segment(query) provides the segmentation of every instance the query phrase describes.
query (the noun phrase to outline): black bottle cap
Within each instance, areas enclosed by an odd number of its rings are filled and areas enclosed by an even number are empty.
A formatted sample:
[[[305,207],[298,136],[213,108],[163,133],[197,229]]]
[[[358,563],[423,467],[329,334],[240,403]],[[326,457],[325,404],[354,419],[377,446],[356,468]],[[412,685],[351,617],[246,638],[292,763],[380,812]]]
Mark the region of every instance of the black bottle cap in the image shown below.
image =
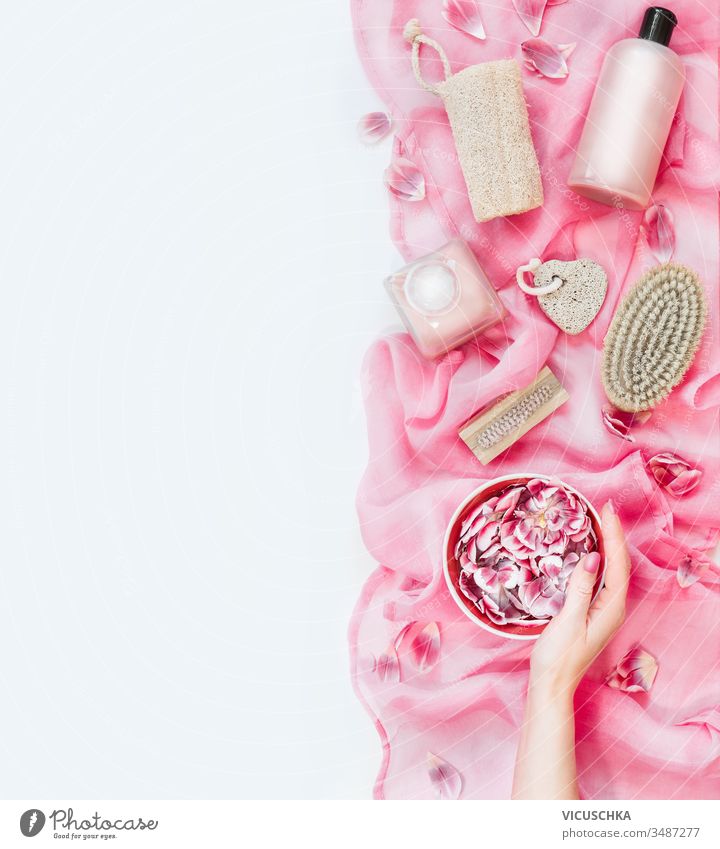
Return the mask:
[[[667,9],[660,7],[648,7],[645,12],[639,35],[640,38],[653,41],[666,46],[669,44],[674,27],[678,24],[677,18],[673,12]]]

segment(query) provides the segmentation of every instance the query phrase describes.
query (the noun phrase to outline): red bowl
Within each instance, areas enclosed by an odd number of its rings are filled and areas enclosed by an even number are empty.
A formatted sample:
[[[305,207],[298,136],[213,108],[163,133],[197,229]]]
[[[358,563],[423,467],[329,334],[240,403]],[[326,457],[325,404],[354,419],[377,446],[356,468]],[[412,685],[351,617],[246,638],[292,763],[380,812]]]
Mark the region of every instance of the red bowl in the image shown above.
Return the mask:
[[[528,640],[537,639],[545,627],[547,623],[535,625],[520,625],[514,624],[498,625],[494,623],[483,613],[459,589],[460,566],[454,554],[462,523],[466,515],[477,506],[507,487],[516,484],[525,484],[533,479],[550,480],[547,475],[533,474],[515,474],[497,478],[487,482],[468,495],[455,511],[446,530],[443,549],[443,560],[445,579],[452,597],[463,612],[479,626],[493,633],[512,639]],[[558,481],[564,488],[573,493],[586,505],[598,543],[598,553],[602,556],[594,591],[596,596],[603,584],[605,564],[605,555],[600,516],[588,499],[574,488],[562,481]]]

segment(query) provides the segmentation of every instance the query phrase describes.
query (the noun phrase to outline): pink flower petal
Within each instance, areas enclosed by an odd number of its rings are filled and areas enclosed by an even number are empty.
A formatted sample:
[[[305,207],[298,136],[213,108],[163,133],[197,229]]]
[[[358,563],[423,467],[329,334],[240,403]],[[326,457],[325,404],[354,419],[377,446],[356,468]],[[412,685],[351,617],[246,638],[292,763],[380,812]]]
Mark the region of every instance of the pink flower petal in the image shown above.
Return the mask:
[[[539,560],[538,567],[543,573],[553,580],[555,580],[559,576],[564,564],[563,558],[556,554],[545,556]]]
[[[397,652],[392,642],[387,648],[377,659],[375,671],[378,676],[383,682],[390,683],[398,683],[400,680],[400,667]]]
[[[429,671],[438,661],[440,654],[440,633],[439,628],[436,622],[429,622],[422,627],[418,632],[414,634],[410,647],[411,656],[415,664],[421,672]]]
[[[423,175],[414,163],[403,157],[399,157],[384,171],[384,181],[390,192],[402,200],[413,202],[422,201],[425,197],[425,180]]]
[[[506,589],[511,589],[517,586],[520,576],[520,570],[513,560],[506,559],[499,561],[496,573],[499,581]]]
[[[630,413],[619,410],[611,406],[606,406],[602,408],[602,421],[608,431],[613,434],[629,442],[635,442],[634,438],[631,433],[632,428],[643,424],[651,417],[651,411],[645,411],[637,413]]]
[[[427,765],[430,782],[438,799],[445,800],[455,800],[459,798],[462,790],[462,778],[457,769],[444,759],[429,752],[427,758]]]
[[[647,692],[651,689],[658,670],[658,665],[654,656],[637,645],[627,653],[618,663],[614,670],[609,673],[606,679],[606,684],[612,688],[618,689],[624,692]]]
[[[469,533],[471,528],[477,519],[483,516],[483,511],[485,504],[480,504],[462,521],[460,535],[461,539],[465,538]]]
[[[390,132],[392,128],[392,119],[387,113],[379,111],[368,113],[362,117],[358,123],[357,128],[358,137],[362,143],[372,145],[377,143],[386,137]]]
[[[682,497],[693,491],[699,484],[702,477],[702,472],[696,468],[682,473],[672,482],[666,487],[667,491],[675,497]]]
[[[639,646],[635,646],[624,655],[617,664],[616,669],[621,676],[625,677],[640,669],[644,668],[648,663],[650,658],[651,664],[655,663],[655,659]]]
[[[417,598],[427,587],[429,582],[424,582],[406,575],[399,587],[400,592],[404,593],[409,598]]]
[[[557,589],[547,577],[541,577],[519,588],[519,598],[527,611],[537,620],[556,615],[561,609],[565,599],[565,594]]]
[[[527,611],[531,612],[533,606],[538,599],[542,597],[543,578],[537,578],[520,586],[518,592],[519,599]]]
[[[517,486],[509,489],[497,502],[495,509],[498,513],[502,513],[502,519],[507,519],[511,518],[513,512],[517,506],[523,491],[523,487]]]
[[[478,558],[477,541],[477,537],[473,536],[469,541],[465,553],[466,556],[470,562],[477,562]]]
[[[675,232],[673,216],[670,210],[662,204],[654,204],[646,210],[643,220],[643,229],[648,246],[650,250],[659,263],[668,263],[672,257],[675,247]]]
[[[492,522],[480,531],[475,538],[476,545],[479,553],[481,554],[487,551],[490,547],[495,538],[499,533],[500,528],[498,522]]]
[[[399,651],[401,645],[405,637],[410,630],[416,623],[415,621],[411,621],[401,628],[401,629],[396,636],[393,642],[393,645],[396,651]]]
[[[563,4],[569,1],[567,0],[547,0],[547,4],[546,4],[548,7]]]
[[[698,554],[694,556],[690,555],[683,557],[678,565],[676,573],[677,582],[681,588],[686,588],[692,585],[701,579],[710,566],[710,560]]]
[[[540,31],[543,15],[547,4],[547,0],[513,0],[513,4],[520,18],[533,36],[538,36]]]
[[[476,603],[480,602],[483,594],[481,590],[474,579],[474,576],[465,571],[462,571],[459,576],[458,582],[460,590],[467,598]]]
[[[558,45],[552,44],[542,38],[533,38],[522,43],[521,47],[527,67],[548,78],[555,79],[561,79],[567,77],[569,73],[566,60],[575,48],[576,44]]]
[[[647,465],[652,472],[656,480],[663,485],[674,479],[677,475],[691,468],[690,464],[682,458],[670,452],[662,452],[652,456],[648,461]]]
[[[693,469],[689,463],[677,455],[666,452],[655,455],[648,460],[647,465],[657,482],[671,494],[675,497],[682,497],[693,491],[699,485],[703,473],[698,469]]]
[[[486,36],[480,14],[480,10],[476,0],[445,0],[443,7],[443,18],[453,27],[479,40],[484,40]]]
[[[505,625],[509,621],[514,621],[526,611],[519,610],[516,600],[500,586],[497,596],[488,595],[484,596],[482,603],[485,613],[492,623],[499,625]]]

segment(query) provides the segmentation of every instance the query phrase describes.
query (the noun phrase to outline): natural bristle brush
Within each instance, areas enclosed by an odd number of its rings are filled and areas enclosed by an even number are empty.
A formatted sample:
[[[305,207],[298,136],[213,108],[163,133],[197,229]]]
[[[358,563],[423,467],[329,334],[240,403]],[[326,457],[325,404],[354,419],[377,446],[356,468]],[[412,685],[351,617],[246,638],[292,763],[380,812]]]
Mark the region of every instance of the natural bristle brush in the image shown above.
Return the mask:
[[[692,362],[700,344],[707,316],[707,306],[703,288],[695,272],[681,265],[669,264],[650,269],[624,298],[614,317],[606,338],[603,353],[602,380],[608,398],[618,409],[629,412],[645,411],[658,406],[683,379]]]

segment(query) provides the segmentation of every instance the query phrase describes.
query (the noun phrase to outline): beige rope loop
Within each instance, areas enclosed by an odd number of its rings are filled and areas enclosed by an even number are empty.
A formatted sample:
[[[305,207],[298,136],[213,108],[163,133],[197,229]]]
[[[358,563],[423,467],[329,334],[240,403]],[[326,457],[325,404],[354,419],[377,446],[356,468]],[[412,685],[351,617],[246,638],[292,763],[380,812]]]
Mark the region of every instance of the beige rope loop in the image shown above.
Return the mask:
[[[445,80],[453,74],[446,54],[440,44],[433,39],[423,35],[418,19],[411,19],[406,24],[403,31],[404,38],[412,44],[412,66],[417,80],[421,87],[434,94],[439,95],[437,84],[433,85],[424,80],[420,68],[420,59],[419,52],[421,43],[435,50],[438,54],[443,66]]]
[[[543,262],[538,258],[532,258],[528,263],[519,267],[516,272],[516,277],[517,283],[521,290],[526,293],[537,297],[557,291],[563,285],[564,281],[560,278],[554,279],[551,283],[540,287],[530,286],[525,282],[524,277],[525,273],[529,272],[534,274]]]

